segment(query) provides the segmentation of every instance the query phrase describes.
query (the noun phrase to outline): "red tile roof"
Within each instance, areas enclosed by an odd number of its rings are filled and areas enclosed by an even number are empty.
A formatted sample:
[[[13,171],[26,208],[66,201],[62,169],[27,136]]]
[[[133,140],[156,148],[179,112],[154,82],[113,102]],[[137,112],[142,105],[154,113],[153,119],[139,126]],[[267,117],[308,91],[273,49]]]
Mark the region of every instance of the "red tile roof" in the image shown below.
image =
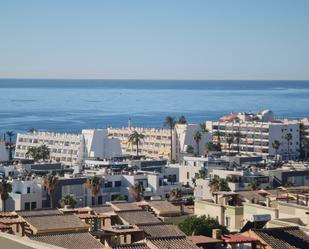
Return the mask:
[[[188,239],[193,242],[193,243],[197,245],[206,244],[212,244],[221,243],[224,241],[217,239],[205,236],[200,236],[200,235],[198,236],[188,236],[187,239]]]
[[[237,234],[233,235],[222,235],[221,239],[224,240],[225,243],[233,244],[238,243],[236,244],[241,243],[249,243],[256,242],[259,240],[252,238],[248,237],[243,235]]]

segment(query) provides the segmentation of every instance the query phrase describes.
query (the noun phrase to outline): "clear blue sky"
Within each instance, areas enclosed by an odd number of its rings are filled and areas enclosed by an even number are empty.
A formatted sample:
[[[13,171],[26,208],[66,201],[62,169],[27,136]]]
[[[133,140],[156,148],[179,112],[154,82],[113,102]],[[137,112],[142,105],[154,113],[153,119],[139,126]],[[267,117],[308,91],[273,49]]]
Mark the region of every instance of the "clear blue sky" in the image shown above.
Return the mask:
[[[117,78],[178,79],[309,79],[309,0],[146,0],[35,0],[0,0],[0,78]]]

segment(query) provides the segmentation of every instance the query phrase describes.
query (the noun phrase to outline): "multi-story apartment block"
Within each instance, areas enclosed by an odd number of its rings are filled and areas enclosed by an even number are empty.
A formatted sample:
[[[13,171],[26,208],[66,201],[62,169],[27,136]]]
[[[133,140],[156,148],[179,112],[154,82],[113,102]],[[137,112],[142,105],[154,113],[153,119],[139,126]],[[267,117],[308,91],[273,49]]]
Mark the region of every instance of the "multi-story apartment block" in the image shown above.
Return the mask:
[[[5,140],[4,142],[0,137],[0,162],[5,161],[9,160],[8,159],[8,155],[5,144]]]
[[[170,159],[171,135],[169,129],[164,129],[129,127],[125,127],[123,128],[108,128],[108,132],[109,136],[119,138],[121,142],[122,153],[125,154],[136,155],[136,148],[131,144],[128,141],[130,135],[133,131],[137,131],[138,133],[142,133],[145,137],[141,142],[139,146],[139,153],[148,157]],[[172,158],[178,161],[182,160],[183,156],[188,154],[187,151],[188,146],[192,146],[194,154],[203,154],[205,150],[205,144],[212,139],[210,133],[202,132],[199,124],[176,124],[174,129],[172,133],[173,153]],[[201,138],[198,145],[194,139],[194,132],[201,131]]]
[[[279,141],[280,145],[278,153],[283,159],[293,159],[298,158],[300,146],[300,125],[298,121],[280,120],[273,120],[271,111],[264,111],[264,116],[260,118],[247,114],[239,113],[241,114],[233,114],[226,116],[215,122],[211,121],[207,121],[206,124],[207,129],[212,132],[214,142],[219,142],[216,140],[220,139],[221,146],[223,152],[229,152],[229,147],[226,138],[229,133],[234,135],[239,132],[242,134],[239,145],[239,150],[241,154],[266,156],[270,155],[275,156],[276,152],[272,145],[275,140]],[[234,153],[238,151],[238,145],[235,138],[233,144],[232,142],[230,152]],[[292,135],[292,139],[288,142],[285,135],[289,133]]]
[[[307,118],[303,118],[305,119],[301,119],[300,122],[302,126],[302,134],[304,137],[309,138],[309,119]]]
[[[37,132],[19,133],[17,134],[15,158],[23,159],[28,157],[27,152],[30,147],[37,147],[44,144],[50,149],[50,160],[60,162],[69,165],[79,164],[83,163],[85,159],[91,157],[104,158],[108,158],[121,155],[120,147],[120,143],[118,139],[108,139],[106,130],[96,129],[92,129],[90,130],[83,130],[81,134],[45,132]]]
[[[143,140],[142,140],[140,144],[139,149],[140,154],[153,158],[161,158],[168,159],[170,156],[170,152],[171,140],[170,131],[167,129],[143,128],[139,127],[133,127],[113,128],[109,127],[108,130],[108,135],[111,137],[115,137],[121,139],[121,145],[122,153],[130,155],[136,155],[136,147],[128,142],[129,138],[133,131],[137,131],[145,136]]]

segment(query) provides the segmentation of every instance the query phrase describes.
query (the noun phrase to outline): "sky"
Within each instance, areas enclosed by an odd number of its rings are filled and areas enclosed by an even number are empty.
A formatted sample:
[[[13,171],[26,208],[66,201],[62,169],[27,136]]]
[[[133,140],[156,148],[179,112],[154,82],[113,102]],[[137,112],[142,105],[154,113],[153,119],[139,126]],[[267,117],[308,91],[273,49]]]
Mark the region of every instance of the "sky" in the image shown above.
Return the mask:
[[[0,78],[65,78],[126,79],[267,79],[294,80],[309,80],[309,0],[160,0],[37,0],[0,0]]]

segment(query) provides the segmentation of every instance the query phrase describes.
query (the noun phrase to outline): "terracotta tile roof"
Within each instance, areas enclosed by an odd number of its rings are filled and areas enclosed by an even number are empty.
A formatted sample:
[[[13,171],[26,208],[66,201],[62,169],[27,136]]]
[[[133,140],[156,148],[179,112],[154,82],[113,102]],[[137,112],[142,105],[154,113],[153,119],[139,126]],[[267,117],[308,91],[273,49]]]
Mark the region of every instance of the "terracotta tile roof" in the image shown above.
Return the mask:
[[[116,249],[150,249],[150,247],[149,247],[144,243],[138,243],[134,244],[129,244],[119,245],[111,248]]]
[[[137,210],[142,210],[142,208],[138,207],[136,204],[127,202],[112,202],[111,204],[112,208],[116,211],[120,211]]]
[[[161,223],[151,224],[141,224],[137,226],[142,229],[145,233],[147,236],[156,237],[161,237],[180,236],[185,236],[185,234],[176,226],[177,225],[160,222]]]
[[[146,243],[147,243],[152,249],[154,245],[157,249],[167,249],[165,248],[174,249],[199,249],[199,247],[194,244],[190,241],[188,240],[184,237],[179,237],[175,236],[177,237],[160,237],[154,238],[156,237],[150,238],[148,238]]]
[[[205,236],[197,235],[199,236],[188,236],[187,239],[191,241],[195,244],[197,245],[212,244],[222,243],[224,241],[217,239]]]
[[[148,211],[139,210],[135,211],[134,210],[132,211],[118,211],[116,212],[119,217],[127,223],[133,225],[138,224],[142,224],[157,223],[161,222],[161,221]]]
[[[0,218],[4,218],[17,217],[17,214],[14,212],[0,212]]]
[[[74,215],[52,215],[48,216],[33,216],[25,217],[24,220],[35,230],[39,233],[42,233],[54,231],[87,231],[89,227],[87,224]]]
[[[99,214],[112,212],[113,210],[113,208],[112,207],[108,205],[103,205],[105,206],[100,206],[92,207],[92,209],[95,213]]]
[[[149,206],[153,208],[155,213],[158,215],[175,214],[181,215],[180,207],[178,206],[176,206],[167,201],[150,201],[148,202]]]
[[[57,209],[37,209],[39,210],[27,211],[16,211],[16,212],[19,216],[26,217],[31,216],[35,216],[52,215],[58,215],[62,213]]]
[[[297,227],[278,227],[276,228],[254,229],[252,231],[265,242],[270,246],[273,248],[284,249],[302,249],[309,248],[309,236]]]
[[[40,235],[30,236],[29,239],[53,245],[69,249],[85,249],[83,248],[92,249],[101,249],[103,248],[103,244],[102,244],[97,240],[89,233],[85,232],[86,233],[72,233],[62,234],[44,235]]]
[[[229,235],[224,235],[221,237],[224,241],[225,243],[234,244],[246,243],[250,243],[258,241],[257,239],[250,238],[250,237],[238,234],[233,235],[233,234]]]

